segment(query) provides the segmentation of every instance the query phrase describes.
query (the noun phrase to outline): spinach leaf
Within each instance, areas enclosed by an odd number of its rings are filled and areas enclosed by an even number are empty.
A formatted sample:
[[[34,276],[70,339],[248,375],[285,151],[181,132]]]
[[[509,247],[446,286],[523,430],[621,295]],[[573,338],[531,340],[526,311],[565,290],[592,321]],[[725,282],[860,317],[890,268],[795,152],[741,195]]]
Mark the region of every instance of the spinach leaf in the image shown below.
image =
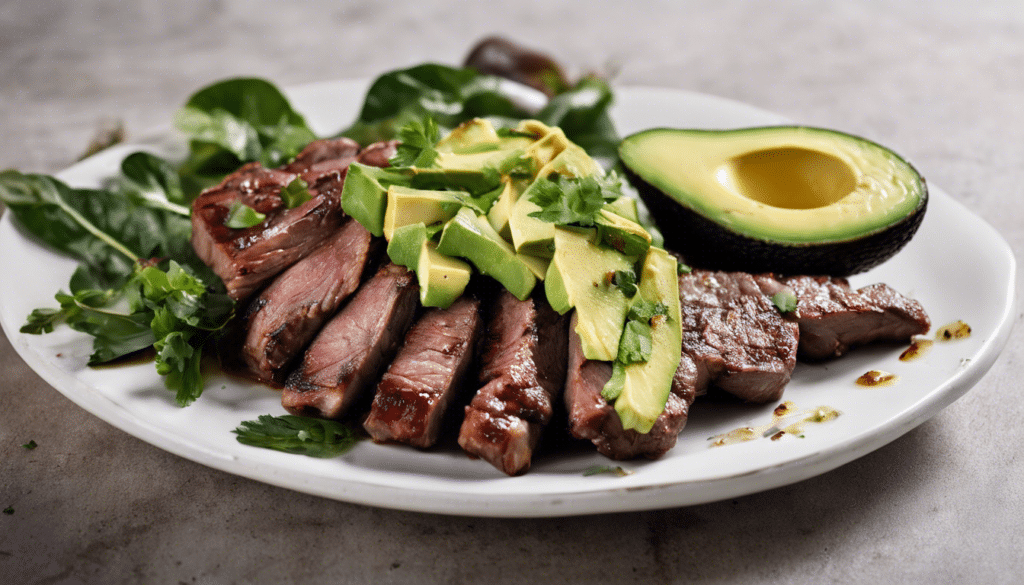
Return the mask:
[[[613,100],[612,90],[605,80],[595,77],[589,77],[583,79],[570,89],[553,97],[535,118],[551,126],[560,127],[568,138],[586,150],[590,156],[601,160],[606,169],[612,167],[618,158],[617,150],[620,139],[608,112]]]
[[[170,162],[148,152],[135,152],[126,157],[121,164],[121,176],[114,181],[113,187],[126,196],[143,200],[153,207],[162,207],[174,213],[187,217],[191,214],[188,205],[200,187],[187,177],[182,177]]]
[[[175,126],[186,134],[191,143],[191,153],[182,166],[183,175],[215,176],[233,172],[243,163],[257,161],[268,167],[275,167],[285,163],[316,137],[302,116],[293,109],[283,94],[272,84],[265,80],[253,78],[238,78],[218,82],[197,91],[175,115]]]

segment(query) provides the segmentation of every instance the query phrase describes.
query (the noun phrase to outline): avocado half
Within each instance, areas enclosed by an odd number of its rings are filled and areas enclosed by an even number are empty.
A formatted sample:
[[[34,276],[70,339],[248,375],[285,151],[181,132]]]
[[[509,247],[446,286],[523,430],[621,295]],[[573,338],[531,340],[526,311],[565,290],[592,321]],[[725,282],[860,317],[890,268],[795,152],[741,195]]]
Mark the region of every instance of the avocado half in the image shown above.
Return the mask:
[[[798,126],[775,126],[725,130],[654,128],[628,136],[620,143],[619,152],[627,175],[647,205],[664,236],[666,247],[679,251],[691,265],[718,269],[791,274],[825,274],[844,276],[868,270],[893,256],[911,239],[924,217],[928,196],[925,180],[909,163],[889,149],[861,137],[827,129]]]

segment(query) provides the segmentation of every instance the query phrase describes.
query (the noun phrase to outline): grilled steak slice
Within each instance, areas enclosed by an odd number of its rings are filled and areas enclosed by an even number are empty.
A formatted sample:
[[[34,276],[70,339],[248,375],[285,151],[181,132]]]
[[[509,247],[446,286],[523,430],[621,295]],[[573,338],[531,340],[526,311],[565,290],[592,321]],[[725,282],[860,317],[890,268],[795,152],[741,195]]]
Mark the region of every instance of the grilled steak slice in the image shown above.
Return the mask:
[[[369,145],[360,152],[357,158],[357,162],[367,165],[381,167],[386,167],[390,166],[389,160],[396,154],[399,141],[395,140],[390,140],[373,143]]]
[[[503,289],[498,295],[488,326],[479,378],[482,385],[466,409],[458,440],[461,447],[470,455],[482,458],[510,476],[524,473],[530,467],[533,450],[538,444],[543,428],[550,420],[554,403],[562,389],[566,371],[567,320],[552,309],[542,298],[520,301]]]
[[[683,336],[682,353],[691,356],[697,369],[697,389],[702,389],[711,384],[747,401],[762,403],[778,400],[790,378],[795,365],[799,331],[795,324],[784,320],[775,306],[762,292],[754,278],[750,274],[739,272],[720,272],[694,269],[691,273],[680,275],[679,280]]]
[[[580,340],[575,331],[576,316],[574,312],[569,329],[568,368],[564,396],[569,418],[569,429],[574,437],[592,441],[600,453],[612,459],[625,460],[639,457],[658,458],[675,445],[677,436],[685,424],[689,408],[696,396],[697,368],[691,357],[683,353],[664,410],[648,433],[640,433],[632,429],[624,430],[614,407],[601,396],[601,391],[611,376],[612,370],[610,362],[590,361],[584,357]]]
[[[306,351],[300,366],[288,376],[282,396],[282,406],[293,414],[337,419],[373,385],[394,354],[413,319],[418,305],[418,287],[413,273],[400,266],[387,264],[362,285],[345,307],[325,325]]]
[[[815,361],[839,357],[852,347],[875,342],[901,342],[909,340],[912,336],[926,333],[930,327],[930,320],[920,303],[906,297],[884,284],[873,284],[854,291],[846,279],[826,276],[794,276],[780,279],[781,283],[791,288],[798,299],[797,309],[789,317],[799,325],[799,357],[803,360]]]
[[[221,184],[206,190],[193,202],[192,221],[192,244],[197,254],[223,280],[229,294],[235,301],[247,298],[268,280],[311,252],[339,227],[344,216],[340,204],[340,195],[347,166],[356,158],[358,146],[349,139],[315,141],[300,153],[294,162],[279,169],[265,169],[257,163],[247,164],[224,179]],[[260,224],[247,228],[231,228],[224,225],[231,207],[237,203],[243,204],[266,216]],[[307,183],[311,199],[289,210],[281,197],[281,190],[299,176]]]
[[[304,349],[323,324],[358,287],[369,261],[373,257],[377,242],[363,226],[354,220],[347,220],[340,230],[315,251],[293,265],[275,279],[250,305],[246,315],[246,333],[242,348],[243,359],[251,372],[266,382],[282,382],[283,369]]]
[[[449,405],[463,387],[483,328],[483,319],[480,313],[480,300],[466,294],[446,309],[433,308],[425,312],[410,329],[400,350],[378,385],[369,415],[363,426],[377,442],[397,441],[422,448],[433,446],[439,436],[442,420]]]

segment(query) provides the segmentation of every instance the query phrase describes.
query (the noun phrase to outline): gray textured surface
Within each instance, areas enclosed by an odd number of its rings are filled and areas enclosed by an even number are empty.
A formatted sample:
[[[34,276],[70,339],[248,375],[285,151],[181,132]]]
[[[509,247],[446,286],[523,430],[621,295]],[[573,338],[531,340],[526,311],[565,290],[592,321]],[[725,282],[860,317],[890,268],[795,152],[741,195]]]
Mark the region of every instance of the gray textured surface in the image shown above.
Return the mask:
[[[1022,314],[1009,346],[990,373],[961,400],[899,440],[838,470],[792,486],[725,502],[664,511],[549,520],[466,519],[373,509],[305,496],[214,471],[158,450],[87,414],[39,379],[0,338],[0,507],[13,506],[15,514],[0,516],[0,583],[496,582],[961,583],[1016,583],[1024,572],[1024,465]],[[511,7],[450,1],[330,2],[28,2],[3,0],[0,11],[0,167],[52,173],[72,162],[103,119],[123,119],[133,137],[164,124],[195,87],[226,76],[254,73],[282,84],[363,76],[427,60],[456,63],[475,39],[501,31],[581,69],[618,70],[618,82],[684,88],[739,99],[811,124],[837,127],[894,146],[913,160],[928,178],[991,222],[1022,256],[1024,237],[1024,5],[1020,2],[901,2],[647,2],[613,3],[517,2]],[[31,438],[41,445],[31,452],[19,446]]]

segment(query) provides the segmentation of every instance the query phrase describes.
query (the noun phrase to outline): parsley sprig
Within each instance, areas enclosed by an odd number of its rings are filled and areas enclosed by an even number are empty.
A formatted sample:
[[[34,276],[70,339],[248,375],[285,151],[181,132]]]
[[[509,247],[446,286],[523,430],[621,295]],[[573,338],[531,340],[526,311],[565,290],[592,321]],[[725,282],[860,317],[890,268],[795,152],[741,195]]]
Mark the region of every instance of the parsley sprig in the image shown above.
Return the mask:
[[[236,439],[243,444],[290,453],[302,454],[313,457],[322,458],[334,457],[346,453],[359,439],[348,426],[335,421],[290,415],[275,416],[269,415],[260,415],[256,421],[243,421],[233,432],[237,435]]]

